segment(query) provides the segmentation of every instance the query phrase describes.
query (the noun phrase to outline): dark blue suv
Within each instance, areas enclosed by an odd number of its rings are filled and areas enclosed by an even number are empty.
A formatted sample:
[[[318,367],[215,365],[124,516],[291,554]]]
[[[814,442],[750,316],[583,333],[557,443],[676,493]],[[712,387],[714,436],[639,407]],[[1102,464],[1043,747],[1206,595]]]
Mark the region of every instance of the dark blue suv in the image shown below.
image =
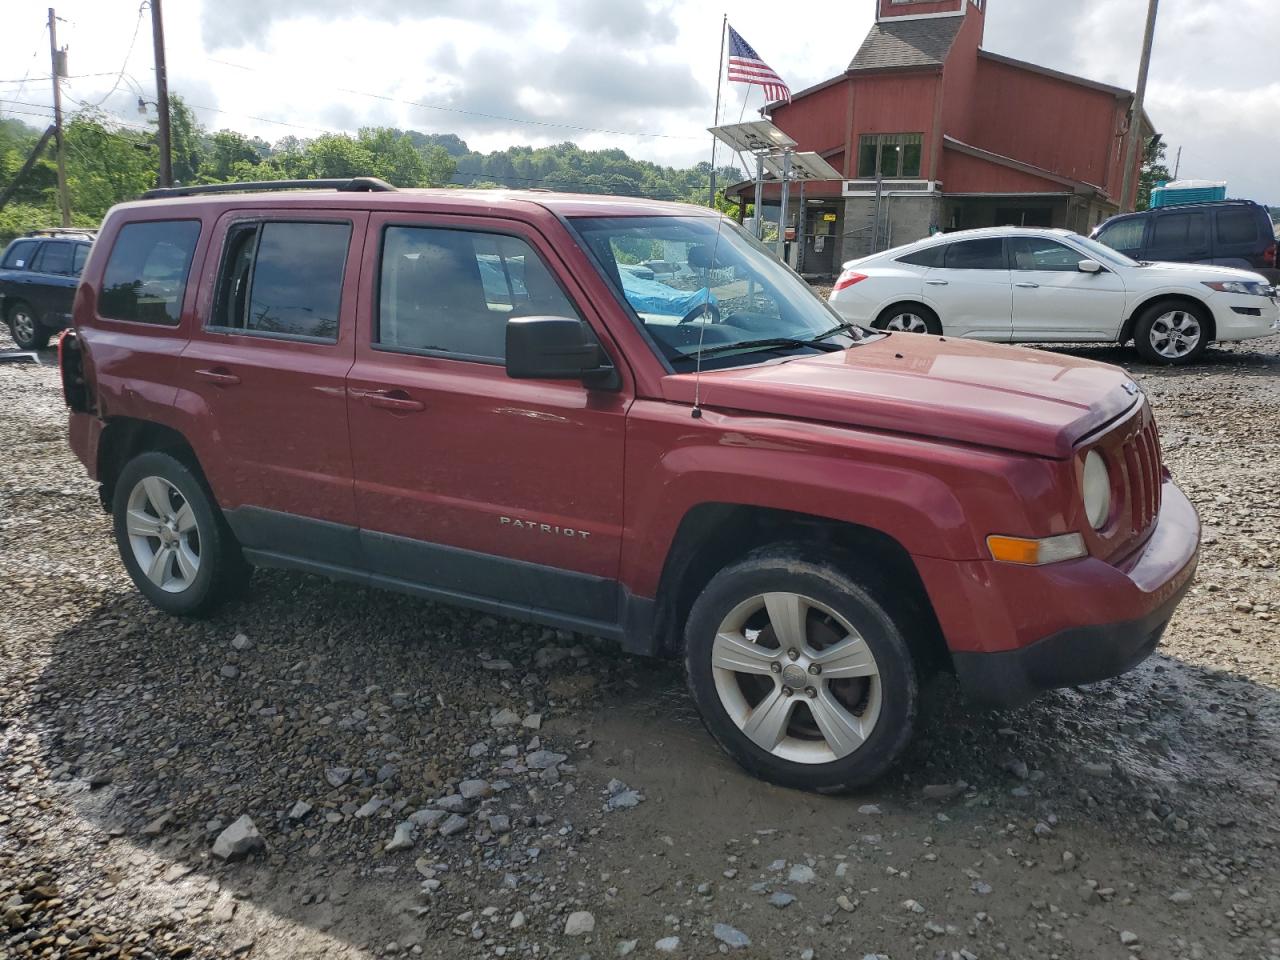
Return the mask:
[[[1271,284],[1280,284],[1280,272],[1277,268],[1277,244],[1273,224],[1266,208],[1249,200],[1228,200],[1165,207],[1114,217],[1101,224],[1093,233],[1093,238],[1139,261],[1201,263],[1245,269],[1262,274]]]
[[[76,287],[93,241],[93,231],[49,230],[18,238],[11,242],[0,259],[0,316],[8,326],[15,343],[22,349],[31,350],[45,348],[52,334],[69,326]]]

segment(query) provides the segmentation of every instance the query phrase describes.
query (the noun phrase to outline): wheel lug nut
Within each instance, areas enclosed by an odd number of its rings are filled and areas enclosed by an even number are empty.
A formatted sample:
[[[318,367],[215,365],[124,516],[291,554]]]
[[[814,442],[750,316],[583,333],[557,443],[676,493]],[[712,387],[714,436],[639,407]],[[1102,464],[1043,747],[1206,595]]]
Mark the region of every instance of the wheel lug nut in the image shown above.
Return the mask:
[[[799,651],[795,649],[789,649],[788,652],[788,656],[791,660],[796,661],[799,657]]]
[[[782,689],[782,693],[784,697],[790,697],[794,695],[794,691],[790,687],[784,686]]]
[[[770,664],[770,668],[773,673],[777,674],[782,672],[782,668],[781,664],[775,662]]]
[[[807,697],[811,699],[816,698],[818,692],[816,688],[812,687],[807,687],[805,691]]]
[[[810,675],[817,676],[821,674],[821,669],[820,665],[816,664],[809,665],[808,671]]]

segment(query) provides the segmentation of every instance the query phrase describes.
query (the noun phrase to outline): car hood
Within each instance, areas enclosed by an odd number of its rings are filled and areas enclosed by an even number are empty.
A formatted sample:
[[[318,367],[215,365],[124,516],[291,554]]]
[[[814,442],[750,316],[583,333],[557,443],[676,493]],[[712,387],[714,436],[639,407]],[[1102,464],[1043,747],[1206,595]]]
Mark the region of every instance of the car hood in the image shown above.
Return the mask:
[[[888,334],[845,351],[701,374],[701,404],[704,408],[739,411],[929,437],[1054,458],[1069,458],[1080,439],[1119,417],[1140,400],[1141,392],[1124,370],[1117,367],[1038,350],[914,334]],[[695,374],[680,373],[663,378],[664,398],[674,402],[693,403]]]
[[[1268,283],[1263,276],[1255,272],[1242,269],[1219,266],[1190,263],[1172,262],[1151,262],[1140,268],[1141,275],[1146,279],[1166,278],[1173,281],[1228,280],[1235,280]]]

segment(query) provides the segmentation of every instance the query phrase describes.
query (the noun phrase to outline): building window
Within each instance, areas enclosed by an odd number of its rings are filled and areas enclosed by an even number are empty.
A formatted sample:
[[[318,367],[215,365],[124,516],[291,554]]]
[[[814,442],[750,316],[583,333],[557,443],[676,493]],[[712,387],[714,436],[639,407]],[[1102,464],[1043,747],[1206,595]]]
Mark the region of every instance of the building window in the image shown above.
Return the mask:
[[[863,135],[860,139],[858,176],[862,178],[873,178],[877,175],[886,179],[918,179],[921,174],[923,134],[881,134],[876,135]]]

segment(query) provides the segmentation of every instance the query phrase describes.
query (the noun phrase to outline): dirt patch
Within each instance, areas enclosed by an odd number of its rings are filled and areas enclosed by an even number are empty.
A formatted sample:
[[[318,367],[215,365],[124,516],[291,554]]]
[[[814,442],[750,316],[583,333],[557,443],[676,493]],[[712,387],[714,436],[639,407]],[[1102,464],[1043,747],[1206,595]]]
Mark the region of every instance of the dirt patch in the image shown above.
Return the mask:
[[[856,797],[817,797],[776,789],[740,774],[699,726],[676,665],[636,660],[589,639],[290,573],[259,572],[248,599],[199,624],[162,617],[139,599],[121,569],[93,489],[67,448],[56,370],[0,365],[0,752],[0,956],[613,957],[635,940],[635,956],[698,956],[729,949],[765,957],[1020,958],[1279,958],[1280,598],[1280,344],[1213,348],[1201,366],[1175,372],[1138,365],[1128,349],[1070,351],[1128,367],[1153,400],[1169,465],[1203,514],[1206,541],[1199,578],[1154,658],[1119,681],[1055,693],[1020,711],[986,712],[967,704],[945,678],[927,688],[920,732],[908,756],[877,789]],[[215,840],[243,815],[251,819],[263,848],[228,861],[214,854]]]

